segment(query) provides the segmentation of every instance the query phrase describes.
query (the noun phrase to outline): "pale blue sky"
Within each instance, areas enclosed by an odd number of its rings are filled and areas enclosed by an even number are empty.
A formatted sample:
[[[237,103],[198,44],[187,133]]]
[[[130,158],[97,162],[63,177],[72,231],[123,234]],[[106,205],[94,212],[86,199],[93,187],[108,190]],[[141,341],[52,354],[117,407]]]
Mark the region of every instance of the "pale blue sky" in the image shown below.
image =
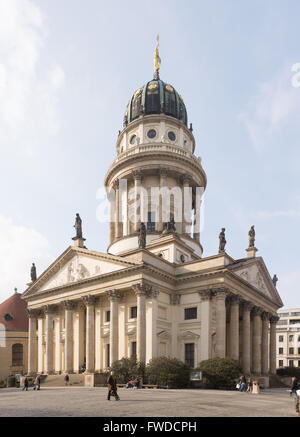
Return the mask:
[[[152,78],[155,35],[160,33],[161,79],[172,84],[184,98],[196,140],[196,155],[200,155],[208,180],[205,201],[205,225],[201,237],[205,257],[217,253],[219,228],[226,227],[227,252],[236,259],[246,256],[248,230],[253,223],[256,228],[256,244],[271,274],[278,273],[278,288],[286,307],[300,306],[298,286],[299,260],[300,185],[299,181],[300,89],[291,85],[291,66],[300,61],[299,26],[300,3],[296,1],[193,1],[162,0],[158,2],[82,0],[0,0],[0,168],[1,194],[0,217],[0,301],[9,296],[15,286],[22,292],[29,278],[30,263],[35,260],[39,273],[71,243],[75,213],[81,213],[87,248],[106,251],[108,240],[108,225],[99,223],[96,218],[96,190],[102,186],[105,173],[115,155],[115,145],[127,102],[136,89]]]

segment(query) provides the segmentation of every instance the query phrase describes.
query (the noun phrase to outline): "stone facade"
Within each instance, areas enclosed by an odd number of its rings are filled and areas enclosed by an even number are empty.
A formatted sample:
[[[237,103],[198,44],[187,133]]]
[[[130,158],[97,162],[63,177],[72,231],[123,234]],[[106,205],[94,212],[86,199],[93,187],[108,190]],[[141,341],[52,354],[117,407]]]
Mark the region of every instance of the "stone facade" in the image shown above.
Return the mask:
[[[8,376],[18,374],[24,374],[27,372],[28,356],[28,320],[26,310],[26,304],[22,299],[20,293],[15,293],[0,305],[0,381],[5,380]],[[34,327],[35,334],[36,336],[36,327]]]
[[[276,345],[277,367],[300,367],[300,308],[294,308],[292,309],[283,309],[278,312],[279,321],[277,323],[276,335],[277,337]]]

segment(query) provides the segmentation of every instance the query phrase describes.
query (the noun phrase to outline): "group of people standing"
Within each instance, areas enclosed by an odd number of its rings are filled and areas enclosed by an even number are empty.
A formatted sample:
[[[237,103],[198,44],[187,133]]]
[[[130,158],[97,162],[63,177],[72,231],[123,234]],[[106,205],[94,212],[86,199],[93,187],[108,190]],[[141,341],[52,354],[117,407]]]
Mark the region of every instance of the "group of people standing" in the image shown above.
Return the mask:
[[[41,379],[40,375],[37,375],[34,381],[33,391],[34,390],[40,390]],[[25,376],[22,390],[28,391],[29,383],[28,377],[26,376]]]
[[[239,391],[244,392],[248,392],[254,394],[259,394],[260,390],[259,384],[258,381],[252,381],[251,377],[247,380],[245,375],[242,375],[236,387]]]

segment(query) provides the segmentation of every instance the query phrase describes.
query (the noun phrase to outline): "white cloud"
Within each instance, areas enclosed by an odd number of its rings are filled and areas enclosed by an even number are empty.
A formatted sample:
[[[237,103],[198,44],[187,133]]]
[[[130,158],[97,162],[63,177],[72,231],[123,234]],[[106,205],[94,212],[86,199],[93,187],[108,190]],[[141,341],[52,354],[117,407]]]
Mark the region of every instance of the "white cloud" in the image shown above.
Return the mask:
[[[64,82],[64,70],[58,65],[44,66],[41,61],[41,55],[46,42],[46,35],[43,17],[39,7],[30,0],[0,0],[0,148],[15,150],[31,154],[35,146],[43,141],[45,136],[57,134],[59,127],[59,121],[57,113],[58,93]]]
[[[255,215],[256,218],[261,219],[271,219],[277,217],[295,218],[299,218],[300,216],[300,208],[295,208],[297,209],[278,210],[270,211],[258,211]]]
[[[54,260],[50,253],[49,243],[45,237],[35,230],[27,227],[17,225],[10,219],[0,215],[1,243],[0,268],[0,303],[13,293],[14,287],[17,287],[19,292],[24,292],[26,285],[30,280],[30,270],[32,262],[36,263],[38,276]]]
[[[263,83],[259,86],[257,94],[250,101],[246,110],[237,116],[245,125],[250,137],[252,143],[255,149],[260,150],[266,148],[269,142],[284,124],[286,122],[294,118],[298,120],[298,115],[300,107],[300,90],[292,86],[292,79],[291,66],[284,68],[271,79]]]

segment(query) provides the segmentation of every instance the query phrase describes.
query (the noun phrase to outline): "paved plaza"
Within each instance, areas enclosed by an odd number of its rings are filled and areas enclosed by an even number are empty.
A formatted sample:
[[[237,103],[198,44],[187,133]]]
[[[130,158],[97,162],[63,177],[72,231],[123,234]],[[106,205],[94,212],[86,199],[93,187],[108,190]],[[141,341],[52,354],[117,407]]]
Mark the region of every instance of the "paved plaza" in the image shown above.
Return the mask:
[[[31,388],[28,392],[24,392],[19,389],[0,389],[0,417],[13,416],[23,417],[27,416],[80,416],[109,417],[117,416],[122,417],[142,416],[147,417],[190,417],[221,416],[230,417],[234,416],[257,417],[261,416],[288,417],[295,416],[295,404],[285,389],[271,389],[263,391],[260,395],[255,395],[233,391],[205,390],[143,390],[119,389],[120,402],[116,402],[113,397],[110,402],[106,400],[107,390],[103,388],[67,387],[48,387],[36,392]]]

